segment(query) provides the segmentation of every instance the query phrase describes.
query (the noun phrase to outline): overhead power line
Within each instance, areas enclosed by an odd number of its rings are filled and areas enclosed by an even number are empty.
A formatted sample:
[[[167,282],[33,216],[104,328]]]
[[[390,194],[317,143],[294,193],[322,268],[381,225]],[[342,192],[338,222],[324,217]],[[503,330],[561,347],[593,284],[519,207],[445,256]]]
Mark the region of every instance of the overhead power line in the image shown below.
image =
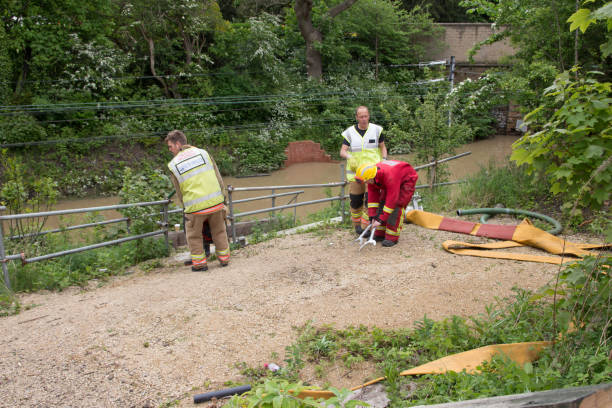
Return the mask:
[[[99,110],[128,109],[162,107],[166,108],[184,106],[202,106],[265,103],[269,103],[293,99],[321,100],[325,98],[337,96],[349,96],[354,97],[368,95],[376,91],[360,93],[352,92],[335,92],[272,94],[266,95],[234,95],[221,97],[207,98],[161,99],[129,101],[107,101],[76,103],[41,104],[33,105],[6,105],[0,106],[0,116],[10,116],[28,113],[44,113],[74,111]],[[402,84],[402,86],[421,86],[446,80],[442,78]]]
[[[24,142],[0,144],[0,148],[36,146],[93,142],[97,141],[116,140],[120,139],[127,140],[143,139],[162,136],[167,134],[171,129],[170,130],[145,132],[126,135],[111,135],[82,138],[61,139]],[[260,130],[267,128],[273,129],[273,125],[269,122],[260,122],[241,125],[217,126],[208,128],[192,129],[181,129],[187,133],[195,133],[212,135],[225,132],[234,131]],[[346,124],[347,118],[314,120],[308,118],[306,119],[282,122],[284,125],[293,126],[326,126],[332,124]],[[391,116],[390,119],[394,120],[399,119],[406,119],[402,116]],[[372,111],[371,114],[376,114],[376,111]]]

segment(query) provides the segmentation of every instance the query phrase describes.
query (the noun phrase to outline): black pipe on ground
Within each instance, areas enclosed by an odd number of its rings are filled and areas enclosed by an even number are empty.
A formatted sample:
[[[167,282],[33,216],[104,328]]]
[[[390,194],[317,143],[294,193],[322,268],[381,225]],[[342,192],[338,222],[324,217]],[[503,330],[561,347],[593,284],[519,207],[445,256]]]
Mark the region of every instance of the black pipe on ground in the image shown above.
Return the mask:
[[[201,394],[194,395],[194,403],[200,403],[208,401],[214,398],[219,399],[227,396],[243,394],[251,389],[250,384],[221,390],[219,390]]]

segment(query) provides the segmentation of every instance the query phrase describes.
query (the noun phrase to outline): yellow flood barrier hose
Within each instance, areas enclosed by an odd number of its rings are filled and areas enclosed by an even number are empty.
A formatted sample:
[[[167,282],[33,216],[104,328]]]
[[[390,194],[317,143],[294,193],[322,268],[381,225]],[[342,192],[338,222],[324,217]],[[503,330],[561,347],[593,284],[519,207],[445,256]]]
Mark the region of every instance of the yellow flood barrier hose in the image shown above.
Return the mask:
[[[517,364],[522,367],[525,363],[537,360],[540,356],[542,350],[552,344],[552,342],[546,341],[538,341],[534,342],[528,342],[491,345],[451,355],[401,372],[401,376],[433,374],[443,374],[451,371],[456,372],[461,372],[464,370],[468,373],[478,373],[477,367],[483,363],[491,361],[494,356],[499,355],[503,355]],[[333,392],[325,390],[303,390],[297,397],[304,398],[311,397],[315,399],[323,398],[326,399],[334,396]],[[385,380],[385,377],[380,377],[350,389],[353,391]]]
[[[484,244],[476,244],[450,240],[443,243],[443,248],[449,252],[459,255],[467,255],[491,258],[558,264],[569,262],[574,262],[578,259],[590,255],[597,255],[591,249],[610,247],[612,244],[587,244],[573,243],[535,227],[527,218],[518,225],[506,225],[486,224],[454,219],[423,211],[413,210],[406,214],[406,221],[429,229],[440,230],[503,240],[502,242],[495,242]],[[516,253],[509,253],[490,250],[516,247],[526,246],[541,249],[551,254],[561,256],[557,257]]]

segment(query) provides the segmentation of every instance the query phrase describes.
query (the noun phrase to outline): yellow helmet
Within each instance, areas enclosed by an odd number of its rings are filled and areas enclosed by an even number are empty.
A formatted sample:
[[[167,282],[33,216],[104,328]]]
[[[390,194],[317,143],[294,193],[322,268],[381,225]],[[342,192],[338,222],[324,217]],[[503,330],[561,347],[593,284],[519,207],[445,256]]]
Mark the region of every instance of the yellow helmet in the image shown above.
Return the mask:
[[[377,173],[377,168],[376,164],[364,164],[358,167],[356,172],[355,179],[357,182],[362,183],[366,182],[367,180],[374,179]]]

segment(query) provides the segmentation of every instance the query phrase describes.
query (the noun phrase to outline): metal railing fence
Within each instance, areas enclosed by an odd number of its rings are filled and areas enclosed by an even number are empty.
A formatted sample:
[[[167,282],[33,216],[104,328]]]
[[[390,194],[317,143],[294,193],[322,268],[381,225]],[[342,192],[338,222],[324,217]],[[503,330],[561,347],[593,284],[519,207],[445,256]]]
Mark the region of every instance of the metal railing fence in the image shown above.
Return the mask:
[[[308,184],[296,185],[274,186],[240,187],[227,186],[228,198],[228,207],[229,213],[227,218],[230,220],[230,226],[232,242],[237,244],[238,240],[236,234],[236,218],[268,212],[272,214],[277,211],[289,208],[294,208],[294,220],[296,207],[338,200],[342,201],[341,206],[342,219],[344,222],[346,213],[344,200],[348,198],[345,194],[346,178],[345,165],[343,162],[340,166],[340,181],[336,182],[320,184]],[[338,196],[321,199],[302,202],[297,203],[297,193],[302,193],[303,191],[290,192],[277,194],[276,190],[303,188],[330,188],[332,187],[340,187],[340,192]],[[267,198],[272,198],[272,207],[238,213],[234,213],[234,204],[242,202]],[[233,200],[233,193],[244,191],[263,191],[270,190],[272,194],[248,199]],[[278,206],[276,205],[275,198],[280,196],[296,194],[295,198],[296,202]]]
[[[20,260],[24,264],[36,262],[62,256],[99,248],[134,240],[164,234],[166,246],[169,247],[168,232],[168,214],[182,213],[183,209],[168,210],[171,200],[167,199],[158,201],[84,208],[20,214],[0,215],[0,260],[6,286],[10,289],[10,283],[7,265],[7,261]],[[14,236],[4,237],[3,221],[10,220],[101,211],[137,207],[155,206],[162,205],[164,209],[158,213],[148,214],[144,217],[152,217],[161,215],[163,220],[157,223],[161,226],[159,230],[57,252],[30,258],[26,258],[23,253],[10,255],[6,255],[4,243],[5,238],[12,239],[29,237],[121,222],[127,222],[129,230],[130,217],[125,217],[84,224]],[[229,214],[232,242],[237,243],[236,228],[236,219],[243,217],[267,212],[272,214],[277,211],[289,208],[294,208],[294,221],[296,215],[295,211],[296,207],[340,200],[343,223],[346,216],[345,200],[350,197],[345,194],[346,182],[345,164],[340,164],[341,181],[321,184],[311,184],[276,186],[236,187],[227,186]],[[337,196],[302,202],[297,202],[297,198],[304,190],[276,193],[276,190],[303,188],[331,188],[340,186],[340,191]],[[264,199],[271,199],[271,207],[256,210],[234,213],[234,204]],[[271,194],[262,196],[233,200],[233,193],[244,191],[262,191],[271,189]],[[413,168],[417,170],[433,166],[471,154],[471,152],[466,152],[454,156],[419,166]],[[456,181],[424,185],[417,185],[416,189],[428,188],[456,184],[464,181]],[[295,196],[285,205],[276,206],[276,198],[291,195]],[[0,207],[0,214],[5,211],[7,207]]]
[[[168,213],[182,212],[183,209],[168,211],[170,200],[159,200],[161,201],[146,202],[74,209],[31,213],[0,215],[0,261],[2,268],[5,283],[7,288],[11,288],[7,265],[7,261],[20,260],[24,264],[31,263],[53,258],[103,247],[109,246],[133,240],[164,234],[165,238],[166,247],[169,248],[168,233]],[[3,221],[10,220],[44,217],[79,213],[121,209],[125,208],[154,206],[156,205],[163,205],[163,210],[159,213],[162,217],[162,222],[157,223],[162,227],[159,230],[99,243],[43,255],[27,259],[24,253],[10,255],[6,255],[4,241]],[[19,237],[42,235],[50,233],[89,227],[117,222],[126,221],[126,217],[121,219],[107,220],[93,223],[83,224],[62,229],[50,230],[32,234],[25,234]],[[0,214],[7,210],[3,205],[0,209]]]

